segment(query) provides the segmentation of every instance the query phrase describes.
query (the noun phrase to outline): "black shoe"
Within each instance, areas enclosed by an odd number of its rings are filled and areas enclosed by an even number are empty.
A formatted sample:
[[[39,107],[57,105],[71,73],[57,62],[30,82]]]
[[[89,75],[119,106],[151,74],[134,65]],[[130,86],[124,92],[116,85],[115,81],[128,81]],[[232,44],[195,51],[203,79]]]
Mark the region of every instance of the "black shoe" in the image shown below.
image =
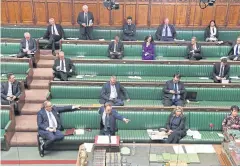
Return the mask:
[[[52,51],[52,55],[55,56],[56,56],[56,55],[55,51]]]

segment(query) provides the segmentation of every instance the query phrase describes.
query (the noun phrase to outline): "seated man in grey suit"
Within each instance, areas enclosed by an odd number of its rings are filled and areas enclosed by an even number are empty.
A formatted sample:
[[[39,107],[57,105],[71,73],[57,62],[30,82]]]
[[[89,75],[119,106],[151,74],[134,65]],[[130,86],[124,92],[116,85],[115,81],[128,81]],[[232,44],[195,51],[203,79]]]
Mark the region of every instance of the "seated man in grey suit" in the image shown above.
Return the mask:
[[[224,80],[229,80],[230,70],[230,66],[227,62],[227,58],[226,57],[222,57],[224,58],[221,58],[221,63],[218,63],[214,64],[212,75],[212,78],[215,83],[221,83],[223,79]]]
[[[55,77],[59,78],[62,81],[67,81],[68,79],[68,77],[70,77],[75,74],[75,67],[72,62],[71,59],[67,58],[64,58],[64,53],[65,52],[61,51],[59,53],[59,58],[55,60],[52,70],[53,68]]]
[[[17,104],[16,102],[21,94],[20,84],[19,82],[15,80],[15,77],[13,73],[9,73],[7,76],[8,80],[7,82],[2,82],[1,85],[1,105],[9,105],[13,103],[14,105],[14,109],[16,114],[18,114],[17,108]]]
[[[30,33],[26,32],[25,31],[24,36],[25,38],[21,40],[20,45],[20,51],[18,55],[17,54],[17,58],[21,58],[26,57],[31,59],[33,64],[33,67],[36,67],[36,61],[35,63],[34,53],[35,53],[37,49],[36,40],[32,38],[31,37]]]
[[[123,100],[125,96],[125,100],[126,98],[128,103],[130,100],[128,94],[126,90],[117,80],[115,76],[112,76],[108,82],[103,85],[100,96],[100,101],[99,99],[100,104],[105,104],[106,102],[110,103],[115,106],[123,106],[124,104]]]
[[[181,77],[180,74],[174,74],[173,79],[174,80],[167,81],[164,87],[163,88],[163,105],[166,106],[173,106],[171,105],[180,106],[184,106],[186,94],[186,91],[184,85],[180,80]]]
[[[236,43],[232,43],[232,47],[229,53],[228,54],[230,60],[236,61],[240,61],[240,35],[237,39]]]
[[[72,110],[76,109],[80,109],[81,106],[69,106],[57,107],[52,105],[51,102],[47,101],[46,100],[43,104],[43,108],[37,113],[37,117],[38,133],[41,137],[39,143],[40,141],[39,150],[40,156],[43,157],[44,155],[44,150],[51,146],[53,142],[61,140],[64,138],[64,134],[59,130],[63,130],[63,128],[61,124],[60,117],[59,113],[72,111]]]
[[[124,24],[123,29],[123,41],[135,41],[136,39],[135,34],[136,36],[136,28],[135,24],[132,23],[132,18],[133,17],[129,16],[127,18],[127,23]]]
[[[103,135],[109,135],[107,136],[115,135],[115,131],[116,133],[118,130],[117,124],[116,120],[120,120],[126,122],[124,123],[128,123],[130,120],[126,118],[119,114],[118,113],[116,110],[112,109],[112,105],[109,103],[107,103],[103,105],[105,106],[100,107],[99,111],[100,117],[100,134]]]
[[[170,24],[169,25],[169,20],[167,17],[164,21],[164,24],[160,25],[157,30],[155,36],[156,34],[156,39],[160,41],[174,41],[176,38],[176,31],[174,26]]]
[[[108,49],[108,57],[112,59],[121,59],[125,56],[123,54],[124,50],[124,46],[122,42],[120,41],[118,36],[115,36],[115,40],[110,43]]]
[[[200,44],[197,43],[197,41],[196,37],[192,37],[191,42],[188,46],[187,50],[188,49],[187,53],[188,51],[188,54],[186,58],[190,60],[198,60],[202,59],[201,48]]]

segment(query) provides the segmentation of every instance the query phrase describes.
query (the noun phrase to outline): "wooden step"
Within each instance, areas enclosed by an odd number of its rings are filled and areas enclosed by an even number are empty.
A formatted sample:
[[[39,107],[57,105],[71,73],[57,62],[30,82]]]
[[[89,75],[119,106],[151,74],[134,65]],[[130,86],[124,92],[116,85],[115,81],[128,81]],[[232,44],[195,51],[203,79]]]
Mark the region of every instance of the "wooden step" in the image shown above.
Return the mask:
[[[15,117],[16,123],[15,131],[18,132],[37,132],[37,115],[19,115],[21,116],[17,116]]]
[[[34,70],[34,72],[33,79],[36,80],[53,80],[53,72],[52,68],[37,68],[32,70]]]
[[[30,89],[49,89],[49,82],[51,81],[47,80],[33,80],[30,85]]]
[[[28,147],[37,146],[37,132],[15,132],[15,133],[10,143],[11,147],[17,146]]]
[[[29,90],[25,90],[26,97],[25,99],[25,103],[43,103],[45,101],[49,91],[48,89],[31,89]]]
[[[54,60],[50,60],[40,59],[38,63],[37,62],[37,67],[40,68],[52,68],[54,63]]]
[[[21,111],[21,114],[24,115],[36,115],[38,111],[42,108],[42,103],[25,103]]]
[[[55,58],[57,57],[52,55],[52,51],[50,50],[40,50],[40,60],[52,60],[57,59]],[[56,54],[60,51],[56,50]]]

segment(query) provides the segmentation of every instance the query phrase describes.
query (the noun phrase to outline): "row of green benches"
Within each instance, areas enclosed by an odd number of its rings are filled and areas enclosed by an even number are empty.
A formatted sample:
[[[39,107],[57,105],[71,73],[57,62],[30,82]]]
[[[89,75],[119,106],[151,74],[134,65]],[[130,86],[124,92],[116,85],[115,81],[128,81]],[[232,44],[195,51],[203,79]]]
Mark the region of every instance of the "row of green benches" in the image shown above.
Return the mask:
[[[80,59],[92,59],[90,60],[99,59],[110,59],[107,57],[108,53],[108,45],[92,44],[62,44],[62,48],[61,49],[65,52],[65,56],[69,58]],[[155,51],[156,59],[159,60],[181,60],[185,59],[185,56],[187,56],[187,46],[174,46],[160,45],[156,45],[155,47]],[[227,56],[231,48],[230,46],[202,46],[202,56],[208,60],[212,60],[219,61],[219,59],[223,56]],[[125,45],[124,52],[124,60],[141,60],[142,49],[142,45]],[[16,55],[19,51],[19,43],[1,43],[1,54],[4,56],[10,56],[15,54]]]
[[[29,32],[33,38],[42,38],[46,30],[46,27],[10,27],[4,26],[6,27],[1,27],[2,37],[3,38],[23,38],[24,31],[25,32]],[[93,33],[94,40],[95,39],[102,39],[109,40],[113,39],[116,35],[122,36],[122,30],[118,29],[106,29],[94,28]],[[177,39],[183,39],[189,41],[190,41],[193,36],[198,37],[196,38],[200,41],[205,41],[204,36],[204,30],[183,30],[177,29]],[[222,41],[230,40],[234,40],[240,35],[240,31],[238,30],[220,30],[219,33],[219,40],[224,40]],[[155,38],[155,35],[156,29],[137,29],[136,34],[136,39],[139,40],[143,41],[145,37],[149,35],[150,34],[154,36]],[[65,38],[78,38],[80,35],[79,29],[75,28],[64,28],[65,36]]]
[[[60,85],[52,83],[50,88],[50,92],[47,98],[54,104],[59,105],[77,104],[84,106],[98,106],[99,104],[100,94],[102,86],[99,84],[76,84],[77,85],[72,84],[64,85],[65,84]],[[197,87],[194,86],[190,87],[186,87],[186,90],[189,91],[197,92],[197,103],[187,103],[186,107],[220,108],[233,105],[238,105],[240,97],[240,87],[233,88],[227,87]],[[158,86],[138,85],[130,85],[125,87],[131,100],[130,102],[125,102],[125,106],[136,107],[159,107],[163,106],[162,103],[163,92],[162,91],[162,86],[156,87]]]
[[[126,124],[120,121],[117,122],[119,131],[115,134],[120,136],[120,140],[126,143],[130,143],[134,142],[141,143],[147,143],[152,142],[147,133],[147,129],[157,129],[165,126],[168,117],[170,113],[169,111],[132,111],[134,110],[127,111],[123,111],[119,110],[118,113],[131,120],[128,124]],[[85,131],[83,135],[65,136],[64,140],[55,143],[54,147],[57,149],[78,149],[79,144],[86,142],[94,143],[94,137],[99,134],[99,130],[100,116],[96,110],[78,110],[80,111],[68,112],[60,114],[61,121],[64,128],[67,129],[75,128],[76,129],[93,129],[90,131]],[[186,129],[197,130],[201,133],[201,139],[194,139],[189,136],[184,137],[180,142],[190,144],[190,143],[199,144],[220,144],[223,140],[223,138],[218,136],[218,133],[221,133],[222,129],[221,123],[228,113],[229,112],[219,112],[189,111],[185,111],[184,114],[186,117]],[[208,125],[212,123],[214,125],[212,129]]]

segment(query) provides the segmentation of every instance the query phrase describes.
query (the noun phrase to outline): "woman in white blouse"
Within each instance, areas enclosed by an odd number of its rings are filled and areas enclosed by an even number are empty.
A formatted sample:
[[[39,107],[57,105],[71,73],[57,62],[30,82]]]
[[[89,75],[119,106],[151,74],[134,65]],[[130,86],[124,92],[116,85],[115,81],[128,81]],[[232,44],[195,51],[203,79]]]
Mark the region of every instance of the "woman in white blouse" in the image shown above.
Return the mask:
[[[213,42],[218,41],[218,35],[219,35],[217,26],[216,25],[215,20],[211,20],[209,26],[206,28],[205,33],[205,40],[208,42]]]

